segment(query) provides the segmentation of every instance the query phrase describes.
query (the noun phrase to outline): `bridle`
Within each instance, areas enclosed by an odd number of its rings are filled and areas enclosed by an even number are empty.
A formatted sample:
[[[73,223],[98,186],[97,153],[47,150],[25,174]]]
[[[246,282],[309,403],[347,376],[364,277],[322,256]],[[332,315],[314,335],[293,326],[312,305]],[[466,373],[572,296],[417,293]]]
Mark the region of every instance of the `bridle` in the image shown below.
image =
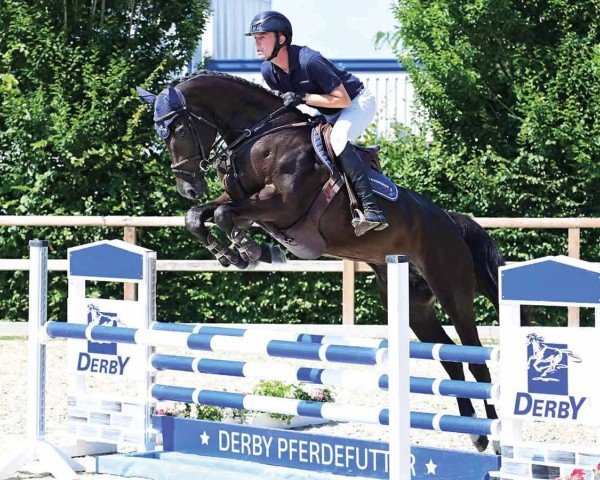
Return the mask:
[[[317,117],[307,121],[283,125],[262,131],[263,127],[282,114],[291,111],[285,106],[281,107],[264,118],[250,128],[238,131],[243,132],[231,144],[227,145],[216,124],[182,106],[166,115],[155,120],[155,122],[161,122],[170,118],[174,118],[184,113],[186,117],[187,126],[193,138],[196,154],[179,161],[171,165],[171,172],[178,178],[183,180],[194,179],[205,174],[213,163],[230,159],[235,153],[250,141],[255,141],[265,135],[286,129],[310,126],[312,127],[323,121]],[[194,119],[214,129],[218,133],[209,150],[207,155],[198,134]],[[210,154],[216,147],[217,151],[211,156]]]
[[[223,153],[224,149],[223,144],[224,140],[218,133],[218,128],[214,123],[182,106],[180,109],[171,112],[166,115],[155,120],[155,122],[161,122],[170,118],[176,117],[183,113],[185,114],[187,126],[192,136],[196,154],[179,161],[171,165],[171,172],[177,177],[185,181],[189,177],[194,178],[207,172],[213,162]],[[207,155],[200,139],[194,120],[199,121],[212,128],[217,132],[217,137],[211,146]],[[215,147],[215,143],[222,146],[211,158],[210,153]]]

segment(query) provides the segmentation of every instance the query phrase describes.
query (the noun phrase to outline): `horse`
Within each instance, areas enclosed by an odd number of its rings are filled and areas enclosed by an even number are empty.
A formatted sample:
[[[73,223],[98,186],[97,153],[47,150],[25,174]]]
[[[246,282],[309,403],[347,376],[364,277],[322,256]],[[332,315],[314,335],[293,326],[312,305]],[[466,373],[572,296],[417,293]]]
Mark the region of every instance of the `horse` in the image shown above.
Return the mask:
[[[360,238],[354,234],[349,194],[344,188],[328,197],[330,202],[316,221],[314,229],[300,235],[302,242],[293,243],[284,233],[310,211],[331,178],[330,171],[318,159],[311,141],[312,118],[295,108],[285,108],[279,96],[257,84],[220,72],[203,71],[177,82],[156,95],[137,87],[141,98],[154,107],[155,128],[165,142],[179,194],[192,201],[201,200],[206,190],[205,174],[213,163],[224,190],[221,196],[203,205],[193,206],[185,216],[186,227],[224,265],[245,268],[256,261],[277,262],[286,258],[278,247],[257,244],[248,234],[250,227],[256,224],[292,252],[302,251],[302,245],[322,245],[322,249],[308,249],[328,256],[367,263],[373,270],[382,304],[387,308],[386,254],[400,253],[408,255],[410,260],[410,327],[421,342],[453,344],[438,320],[434,309],[436,298],[452,322],[463,345],[480,346],[473,308],[474,295],[481,292],[498,308],[498,267],[504,264],[503,257],[487,232],[467,216],[445,211],[414,191],[399,187],[397,201],[378,200],[390,224],[386,230],[369,232]],[[441,362],[451,380],[465,380],[462,363]],[[478,382],[491,382],[488,366],[469,364],[469,370]],[[477,416],[470,399],[456,398],[462,416]],[[213,222],[233,244],[232,249],[211,232],[206,222]],[[482,435],[471,439],[478,451],[487,449],[488,439]],[[497,418],[495,408],[485,401],[485,411],[488,418]]]
[[[533,369],[542,375],[533,379],[548,382],[554,382],[559,380],[551,376],[558,370],[567,368],[566,360],[570,357],[576,363],[581,363],[581,358],[573,353],[570,349],[564,348],[551,347],[546,344],[543,337],[535,333],[531,333],[527,335],[527,344],[531,345],[532,353],[527,361],[528,368]]]

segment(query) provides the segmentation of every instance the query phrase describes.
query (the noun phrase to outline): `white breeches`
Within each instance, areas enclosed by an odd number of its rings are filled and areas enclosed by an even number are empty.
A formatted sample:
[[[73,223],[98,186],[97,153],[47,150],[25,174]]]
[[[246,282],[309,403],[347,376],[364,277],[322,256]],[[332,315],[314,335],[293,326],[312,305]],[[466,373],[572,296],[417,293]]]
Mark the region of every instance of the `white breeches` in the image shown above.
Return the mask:
[[[353,99],[350,106],[333,115],[326,115],[328,122],[333,123],[333,128],[331,134],[331,141],[332,147],[336,155],[339,155],[344,149],[347,143],[355,140],[363,133],[374,118],[377,108],[376,98],[368,89],[364,88],[362,92]]]

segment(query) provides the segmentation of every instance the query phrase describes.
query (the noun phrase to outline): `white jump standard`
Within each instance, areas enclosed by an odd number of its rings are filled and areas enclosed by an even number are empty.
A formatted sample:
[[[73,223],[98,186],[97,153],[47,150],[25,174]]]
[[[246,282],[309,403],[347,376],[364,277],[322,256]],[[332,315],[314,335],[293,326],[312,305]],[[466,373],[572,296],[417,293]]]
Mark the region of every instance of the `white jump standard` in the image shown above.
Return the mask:
[[[596,325],[600,320],[600,266],[556,256],[501,269],[501,391],[498,385],[409,376],[409,359],[479,363],[498,361],[499,349],[411,343],[408,339],[408,265],[406,257],[390,257],[388,340],[261,331],[252,329],[156,323],[155,301],[156,261],[155,253],[120,241],[104,241],[69,249],[69,322],[46,322],[47,254],[46,242],[31,242],[30,295],[30,384],[28,442],[0,468],[0,478],[6,478],[34,456],[43,460],[56,478],[72,480],[79,466],[69,455],[105,452],[111,447],[135,445],[141,453],[97,458],[97,472],[144,477],[160,480],[220,475],[224,478],[262,479],[272,477],[295,479],[374,478],[400,480],[483,480],[489,477],[508,480],[556,477],[576,467],[589,471],[600,461],[599,447],[540,450],[522,442],[520,424],[531,418],[598,426],[598,383],[589,381],[600,361],[598,329],[527,328],[519,326],[521,304],[579,305],[596,307]],[[158,399],[389,426],[389,443],[165,416],[150,416],[151,406]],[[206,374],[388,390],[389,405],[358,406],[277,398],[201,388],[200,376]],[[44,441],[45,343],[53,338],[68,338],[68,368],[75,379],[68,400],[68,426],[79,441],[77,449],[64,453]],[[408,393],[501,401],[502,431],[499,420],[410,411]],[[491,436],[502,443],[502,467],[498,456],[410,445],[410,428]],[[85,297],[85,281],[138,282],[138,301],[125,301]],[[121,400],[92,396],[85,386],[85,376],[101,376],[110,388],[121,380],[138,385],[138,395]],[[231,361],[197,356],[197,351],[255,353],[267,358],[262,362]],[[188,372],[190,380],[183,387],[156,382],[155,375],[162,371]],[[270,361],[279,358],[328,362],[324,367],[295,366]],[[192,352],[190,356],[159,353],[157,347],[175,347]],[[370,365],[368,372],[339,369],[341,365]],[[163,434],[163,451],[153,450],[156,433]],[[553,355],[557,368],[551,369],[544,355]]]

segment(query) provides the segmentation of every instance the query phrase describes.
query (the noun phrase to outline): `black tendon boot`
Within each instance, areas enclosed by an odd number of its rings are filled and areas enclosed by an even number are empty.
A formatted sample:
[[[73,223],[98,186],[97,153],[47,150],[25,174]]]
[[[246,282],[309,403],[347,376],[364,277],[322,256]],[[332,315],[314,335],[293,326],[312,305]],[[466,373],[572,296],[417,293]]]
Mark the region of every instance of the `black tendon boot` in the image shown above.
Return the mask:
[[[388,225],[387,221],[376,200],[371,187],[370,181],[362,161],[352,144],[348,142],[343,150],[338,156],[340,165],[346,176],[351,183],[363,207],[364,218],[360,218],[358,223],[355,227],[355,232],[356,236],[360,236],[373,229],[378,230],[384,230]]]

